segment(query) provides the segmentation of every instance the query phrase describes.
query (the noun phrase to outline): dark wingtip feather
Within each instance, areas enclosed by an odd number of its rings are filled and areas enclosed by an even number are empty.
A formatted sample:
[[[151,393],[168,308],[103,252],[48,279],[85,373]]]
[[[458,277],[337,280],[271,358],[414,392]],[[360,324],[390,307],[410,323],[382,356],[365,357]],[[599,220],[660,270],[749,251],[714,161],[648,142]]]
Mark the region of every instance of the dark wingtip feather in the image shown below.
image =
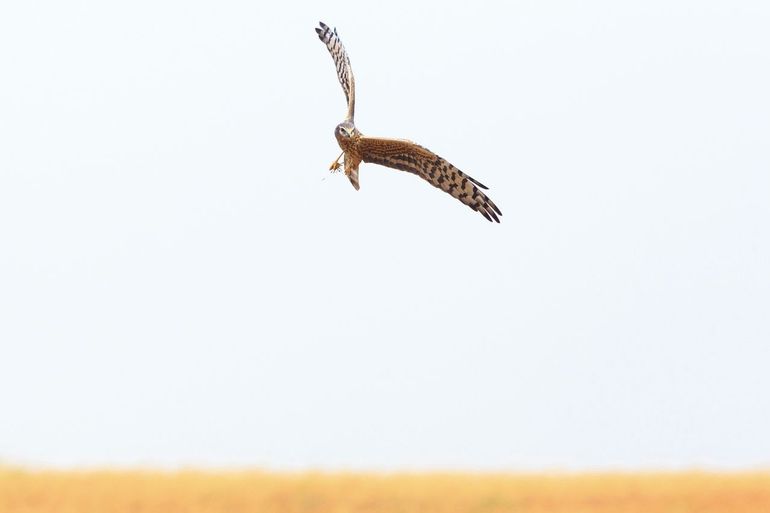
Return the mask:
[[[486,190],[489,188],[480,182],[469,176],[468,175],[468,179],[473,183],[479,187]]]
[[[329,32],[329,27],[325,24],[323,22],[319,22],[320,28],[316,27],[315,30],[318,35],[319,39],[324,40],[324,37],[327,32]]]

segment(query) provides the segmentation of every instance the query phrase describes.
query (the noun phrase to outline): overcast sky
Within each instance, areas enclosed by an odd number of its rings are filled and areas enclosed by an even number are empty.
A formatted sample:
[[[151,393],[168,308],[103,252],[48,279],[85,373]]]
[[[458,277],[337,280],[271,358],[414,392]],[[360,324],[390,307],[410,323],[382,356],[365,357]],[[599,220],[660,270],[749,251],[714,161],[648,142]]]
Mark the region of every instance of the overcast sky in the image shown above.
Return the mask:
[[[711,1],[450,3],[369,2],[10,1],[0,11],[0,463],[44,465],[251,466],[284,469],[537,469],[768,468],[770,462],[770,8],[766,2]],[[435,151],[483,183],[505,216],[497,226],[413,175],[368,164],[360,170],[361,191],[327,168],[339,152],[332,132],[346,112],[330,55],[313,30],[319,20],[336,26],[351,58],[357,86],[357,125],[364,134],[409,138]]]

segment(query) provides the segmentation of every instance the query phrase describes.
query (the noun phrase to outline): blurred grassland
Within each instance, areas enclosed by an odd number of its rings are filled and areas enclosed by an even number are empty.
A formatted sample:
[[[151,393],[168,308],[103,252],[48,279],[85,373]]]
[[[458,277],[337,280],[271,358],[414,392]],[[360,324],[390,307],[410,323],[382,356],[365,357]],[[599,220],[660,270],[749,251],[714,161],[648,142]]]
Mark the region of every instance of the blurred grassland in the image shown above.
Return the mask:
[[[721,512],[770,512],[770,472],[718,474],[708,473],[543,474],[407,473],[380,474],[372,473],[275,473],[255,471],[178,471],[174,472],[130,470],[38,471],[0,467],[0,513],[185,513],[364,512],[433,512],[440,513],[529,512],[698,513]]]

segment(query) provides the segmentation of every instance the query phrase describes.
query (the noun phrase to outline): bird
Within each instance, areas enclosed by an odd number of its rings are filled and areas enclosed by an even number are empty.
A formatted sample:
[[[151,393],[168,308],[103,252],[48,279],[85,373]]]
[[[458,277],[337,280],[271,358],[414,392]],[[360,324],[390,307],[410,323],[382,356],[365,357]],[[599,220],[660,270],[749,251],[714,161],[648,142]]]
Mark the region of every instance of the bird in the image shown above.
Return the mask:
[[[354,124],[355,102],[355,82],[349,57],[337,33],[336,28],[332,29],[321,21],[315,30],[320,40],[325,44],[333,59],[338,77],[347,101],[347,113],[345,119],[336,126],[334,134],[342,152],[329,167],[330,171],[335,172],[341,167],[354,188],[359,191],[359,166],[362,161],[412,173],[422,178],[434,186],[449,194],[483,216],[489,221],[500,222],[501,211],[481,189],[488,189],[485,185],[466,174],[449,162],[426,148],[409,140],[364,136]],[[344,155],[344,167],[339,161]]]

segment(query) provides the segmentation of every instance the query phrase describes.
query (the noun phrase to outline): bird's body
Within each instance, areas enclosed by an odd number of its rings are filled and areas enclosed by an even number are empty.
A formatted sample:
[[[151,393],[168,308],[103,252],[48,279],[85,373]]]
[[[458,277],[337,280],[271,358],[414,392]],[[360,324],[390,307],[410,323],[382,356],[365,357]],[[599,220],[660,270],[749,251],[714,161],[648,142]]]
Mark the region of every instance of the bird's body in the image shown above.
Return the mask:
[[[474,210],[480,212],[487,220],[499,222],[500,210],[480,189],[488,188],[464,173],[447,161],[425,148],[407,140],[369,137],[365,136],[354,125],[355,95],[355,84],[348,56],[336,32],[321,22],[320,27],[315,29],[321,41],[325,43],[334,60],[338,78],[348,101],[348,110],[346,119],[335,128],[335,136],[343,153],[329,167],[334,172],[340,167],[339,158],[344,155],[344,172],[356,190],[360,187],[358,175],[358,169],[361,162],[373,163],[415,174],[459,200]]]
[[[360,188],[358,177],[358,167],[363,157],[360,146],[362,134],[355,127],[352,120],[341,123],[335,128],[335,136],[344,156],[344,172],[349,179],[356,190]],[[336,162],[332,164],[331,169],[336,170]]]

